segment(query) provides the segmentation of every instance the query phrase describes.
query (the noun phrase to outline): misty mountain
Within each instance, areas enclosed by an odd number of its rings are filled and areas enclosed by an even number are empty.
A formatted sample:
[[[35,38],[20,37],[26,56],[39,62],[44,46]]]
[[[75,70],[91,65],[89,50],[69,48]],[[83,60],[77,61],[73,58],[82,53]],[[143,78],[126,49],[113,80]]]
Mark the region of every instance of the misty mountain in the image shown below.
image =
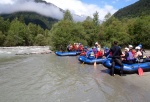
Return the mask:
[[[119,10],[115,13],[114,14],[115,17],[118,18],[127,18],[138,17],[144,15],[150,15],[150,0],[139,0],[139,1],[133,4],[123,8]]]
[[[58,22],[58,19],[52,18],[53,17],[48,17],[38,14],[34,12],[14,12],[16,13],[7,14],[3,14],[1,15],[5,20],[8,19],[11,21],[16,18],[20,19],[18,20],[22,20],[26,23],[25,24],[29,25],[27,24],[32,23],[38,25],[39,25],[44,29],[51,29],[52,25],[56,22]]]
[[[16,18],[17,17],[19,19],[23,19],[26,24],[29,24],[30,22],[41,26],[42,28],[47,29],[51,29],[52,24],[53,24],[61,19],[62,19],[63,15],[65,11],[51,3],[47,3],[46,1],[40,0],[17,0],[19,1],[15,4],[11,6],[9,5],[8,9],[7,10],[7,5],[5,5],[6,7],[0,6],[0,16],[1,16],[5,19],[10,19],[10,21]],[[5,9],[5,10],[2,9],[6,8]],[[13,9],[10,9],[11,8]]]

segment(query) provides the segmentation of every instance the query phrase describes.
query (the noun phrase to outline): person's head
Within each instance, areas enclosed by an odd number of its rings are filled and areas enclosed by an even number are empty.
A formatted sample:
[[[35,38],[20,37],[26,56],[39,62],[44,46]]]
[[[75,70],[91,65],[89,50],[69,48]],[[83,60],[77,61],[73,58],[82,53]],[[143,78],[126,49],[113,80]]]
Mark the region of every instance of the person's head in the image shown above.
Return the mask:
[[[92,52],[92,48],[90,48],[89,51]]]
[[[96,42],[95,45],[98,45],[98,42]]]
[[[116,41],[113,42],[114,45],[118,45],[118,42]]]
[[[142,44],[137,45],[141,48],[142,48]]]
[[[125,52],[128,52],[129,50],[129,48],[125,47]]]
[[[139,51],[141,49],[139,48],[141,47],[137,46],[135,47],[136,51]]]
[[[84,46],[84,49],[87,49],[87,46]]]
[[[133,49],[133,46],[131,45],[129,45],[129,49]]]

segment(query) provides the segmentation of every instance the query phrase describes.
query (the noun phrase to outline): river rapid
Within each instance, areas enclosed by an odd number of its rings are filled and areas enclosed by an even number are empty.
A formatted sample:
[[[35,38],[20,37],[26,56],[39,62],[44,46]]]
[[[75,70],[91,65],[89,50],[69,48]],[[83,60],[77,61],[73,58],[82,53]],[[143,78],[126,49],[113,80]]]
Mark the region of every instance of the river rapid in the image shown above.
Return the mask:
[[[70,57],[69,56],[63,57],[57,56],[53,53],[47,54],[42,54],[20,55],[15,55],[15,51],[6,49],[2,50],[1,48],[0,55],[0,102],[150,102],[150,72],[147,72],[141,77],[136,74],[134,74],[123,76],[116,75],[113,77],[109,75],[109,69],[105,68],[102,64],[98,64],[95,68],[94,65],[81,64],[78,60],[78,56],[74,56]]]

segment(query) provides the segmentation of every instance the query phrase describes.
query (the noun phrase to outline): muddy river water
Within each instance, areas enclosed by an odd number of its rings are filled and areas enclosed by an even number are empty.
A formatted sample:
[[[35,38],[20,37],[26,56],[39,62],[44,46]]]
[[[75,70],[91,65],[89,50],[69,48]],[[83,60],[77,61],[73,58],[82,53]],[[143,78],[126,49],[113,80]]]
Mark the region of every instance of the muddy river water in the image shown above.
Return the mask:
[[[92,65],[81,64],[78,60],[78,56],[70,57],[61,57],[57,56],[53,53],[47,54],[43,54],[21,55],[16,55],[13,53],[6,51],[8,53],[0,52],[0,102],[150,102],[150,72],[145,72],[143,76],[138,76],[138,74],[133,74],[122,76],[116,75],[113,77],[109,75],[109,69],[105,68],[103,65],[99,64],[95,67]]]

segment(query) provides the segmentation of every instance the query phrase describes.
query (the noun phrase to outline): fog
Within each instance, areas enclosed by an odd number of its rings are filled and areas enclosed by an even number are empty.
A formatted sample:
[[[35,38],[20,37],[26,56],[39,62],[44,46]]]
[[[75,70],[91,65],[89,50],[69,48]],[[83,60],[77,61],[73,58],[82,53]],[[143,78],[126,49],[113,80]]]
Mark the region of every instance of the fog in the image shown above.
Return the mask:
[[[43,3],[37,3],[33,1],[35,0],[12,0],[14,1],[10,1],[9,3],[0,3],[0,14],[8,14],[20,11],[26,11],[35,12],[42,15],[49,17],[55,18],[60,20],[61,18],[62,20],[64,13],[63,15],[63,11],[62,13],[59,8],[55,6]],[[82,21],[86,18],[85,17],[81,17],[76,15],[73,15],[74,20],[77,21]]]

